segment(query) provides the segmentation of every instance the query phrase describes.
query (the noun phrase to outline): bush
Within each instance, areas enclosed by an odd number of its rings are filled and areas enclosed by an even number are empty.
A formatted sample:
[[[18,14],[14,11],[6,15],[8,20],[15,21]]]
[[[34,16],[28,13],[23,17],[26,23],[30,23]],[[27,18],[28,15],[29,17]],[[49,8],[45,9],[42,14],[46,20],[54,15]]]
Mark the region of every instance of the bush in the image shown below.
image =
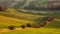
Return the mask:
[[[49,23],[50,22],[54,20],[55,18],[55,16],[50,16],[52,17],[48,18]]]
[[[53,20],[50,18],[49,17],[47,21],[51,22]]]
[[[0,5],[0,11],[3,11],[2,7]]]
[[[47,21],[43,21],[40,25],[40,27],[43,27],[49,24],[48,23]]]
[[[14,30],[16,28],[13,26],[9,26],[9,28],[8,26],[9,30]]]
[[[21,25],[21,29],[22,27],[24,30],[25,26],[26,25]]]
[[[32,26],[30,25],[32,24],[28,23],[25,25],[30,28]]]
[[[34,24],[33,23],[32,28],[40,28],[40,24]]]

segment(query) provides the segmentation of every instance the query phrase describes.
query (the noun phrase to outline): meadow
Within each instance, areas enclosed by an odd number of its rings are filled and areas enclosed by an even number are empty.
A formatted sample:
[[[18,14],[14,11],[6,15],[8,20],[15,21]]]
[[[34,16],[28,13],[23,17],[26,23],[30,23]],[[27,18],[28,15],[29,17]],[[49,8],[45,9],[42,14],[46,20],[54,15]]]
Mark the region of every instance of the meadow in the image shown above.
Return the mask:
[[[27,13],[24,12],[24,13],[17,11],[13,9],[11,9],[7,12],[0,12],[0,29],[8,29],[8,26],[13,25],[17,28],[22,28],[20,27],[23,23],[25,25],[27,23],[38,23],[43,22],[41,20],[45,17],[53,16],[57,16],[56,17],[55,21],[53,21],[48,25],[46,27],[36,28],[27,28],[18,30],[14,30],[10,32],[0,32],[2,34],[60,34],[59,31],[60,33],[60,15],[59,17],[60,13],[60,10],[45,10],[37,11],[38,13],[34,13],[35,11],[34,10],[30,10],[32,11],[32,13],[28,13],[28,11],[31,11],[29,10],[25,10],[23,11],[27,11]],[[39,14],[38,15],[39,12],[41,13]]]

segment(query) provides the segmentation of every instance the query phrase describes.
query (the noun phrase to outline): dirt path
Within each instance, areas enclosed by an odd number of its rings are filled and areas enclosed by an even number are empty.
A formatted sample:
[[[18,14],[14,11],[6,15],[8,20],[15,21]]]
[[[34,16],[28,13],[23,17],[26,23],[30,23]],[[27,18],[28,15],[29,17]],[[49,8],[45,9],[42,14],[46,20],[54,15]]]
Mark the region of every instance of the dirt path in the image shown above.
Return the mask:
[[[0,33],[7,32],[13,32],[14,31],[25,30],[21,28],[15,28],[14,30],[4,29],[0,29]],[[31,29],[29,28],[24,28],[27,29]]]
[[[0,33],[7,32],[17,31],[23,29],[21,28],[17,28],[14,30],[4,29],[0,29]]]
[[[60,19],[55,19],[55,21],[60,21]]]

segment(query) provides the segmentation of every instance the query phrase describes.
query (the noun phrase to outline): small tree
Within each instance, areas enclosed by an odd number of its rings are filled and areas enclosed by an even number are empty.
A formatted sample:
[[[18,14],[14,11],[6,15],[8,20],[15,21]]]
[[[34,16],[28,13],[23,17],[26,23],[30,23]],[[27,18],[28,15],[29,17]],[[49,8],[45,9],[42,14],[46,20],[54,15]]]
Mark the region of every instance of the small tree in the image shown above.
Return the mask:
[[[47,21],[51,22],[52,21],[51,18],[47,18],[49,19]]]
[[[48,23],[47,21],[43,21],[40,25],[40,27],[43,27],[49,24]]]
[[[25,25],[30,28],[32,26],[30,25],[32,24],[28,23]]]
[[[40,24],[32,24],[32,28],[40,28]]]
[[[3,11],[2,6],[0,6],[0,11]]]
[[[24,30],[25,26],[26,25],[21,25],[21,29],[22,27]]]
[[[50,22],[54,20],[55,18],[55,16],[52,16],[48,18],[49,23]]]
[[[8,26],[9,30],[14,30],[16,28],[13,26],[9,26],[9,28]]]

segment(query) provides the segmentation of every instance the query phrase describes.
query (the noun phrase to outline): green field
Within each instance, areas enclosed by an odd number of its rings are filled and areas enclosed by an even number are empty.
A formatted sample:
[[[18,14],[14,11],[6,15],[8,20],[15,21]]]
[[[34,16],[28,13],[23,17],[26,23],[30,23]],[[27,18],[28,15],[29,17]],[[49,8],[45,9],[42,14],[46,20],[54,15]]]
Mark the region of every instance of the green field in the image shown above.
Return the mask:
[[[60,34],[59,31],[60,33],[60,15],[59,17],[60,13],[60,10],[56,11],[58,10],[45,10],[40,14],[36,13],[38,14],[34,14],[34,11],[32,9],[33,13],[29,14],[31,13],[25,13],[19,12],[13,9],[11,9],[7,12],[0,12],[0,29],[7,29],[9,27],[7,26],[13,25],[17,28],[21,28],[20,27],[23,23],[25,25],[27,23],[40,23],[43,18],[45,17],[52,16],[56,16],[56,18],[57,20],[51,22],[48,26],[41,28],[31,28],[27,29],[29,28],[19,30],[19,31],[4,32],[0,34]],[[26,11],[30,11],[28,10],[23,10]],[[36,12],[40,12],[42,11],[38,11]]]
[[[7,32],[8,33],[5,32],[1,34],[60,34],[60,29],[56,29],[44,28],[32,28],[28,29],[24,29],[19,31]]]

